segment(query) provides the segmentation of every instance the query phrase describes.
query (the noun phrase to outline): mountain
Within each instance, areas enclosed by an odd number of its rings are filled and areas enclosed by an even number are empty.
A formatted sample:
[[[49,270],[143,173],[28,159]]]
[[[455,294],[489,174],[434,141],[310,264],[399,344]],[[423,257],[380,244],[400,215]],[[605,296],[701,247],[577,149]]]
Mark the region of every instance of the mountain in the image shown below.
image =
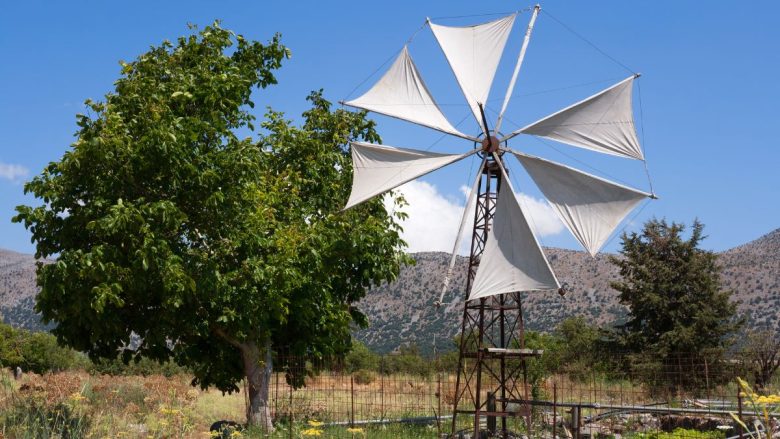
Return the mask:
[[[405,343],[416,343],[423,352],[431,352],[435,333],[437,349],[453,349],[452,338],[459,333],[462,314],[467,258],[458,256],[450,289],[446,294],[441,308],[437,310],[433,305],[438,298],[450,256],[444,253],[418,253],[413,255],[418,264],[403,269],[396,282],[373,289],[359,305],[369,317],[371,326],[356,333],[357,337],[377,351],[388,352]],[[586,252],[549,248],[545,251],[560,281],[568,284],[568,292],[563,298],[554,292],[525,294],[523,301],[524,317],[527,329],[550,331],[564,318],[578,315],[600,325],[616,324],[625,318],[626,310],[617,300],[618,292],[608,287],[618,276],[617,269],[609,263],[607,254],[591,258]],[[749,326],[754,328],[780,330],[780,228],[755,240],[719,254],[722,287],[732,290],[740,313],[747,318]]]
[[[449,289],[445,294],[442,306],[437,309],[433,305],[439,296],[443,278],[450,259],[448,253],[413,253],[416,265],[403,268],[396,282],[374,288],[358,306],[369,316],[371,327],[356,332],[356,336],[375,350],[388,352],[405,343],[416,343],[424,353],[433,349],[434,337],[439,350],[453,349],[452,340],[460,328],[467,258],[458,256]],[[617,280],[617,270],[608,262],[608,254],[592,258],[585,252],[552,248],[546,248],[546,253],[560,281],[568,284],[566,295],[562,297],[554,292],[525,294],[523,303],[526,328],[534,330],[552,330],[558,322],[569,316],[580,315],[593,322],[604,325],[613,324],[625,318],[626,309],[617,302],[617,292],[609,287],[610,281]],[[741,312],[753,327],[780,330],[780,228],[758,239],[719,254],[723,287],[732,290]],[[37,288],[35,282],[35,259],[31,256],[0,249],[0,314],[5,322],[30,329],[45,329],[32,309]]]
[[[16,327],[34,330],[41,330],[46,329],[33,310],[34,302],[38,290],[35,278],[36,262],[33,256],[0,249],[0,315],[3,321]]]

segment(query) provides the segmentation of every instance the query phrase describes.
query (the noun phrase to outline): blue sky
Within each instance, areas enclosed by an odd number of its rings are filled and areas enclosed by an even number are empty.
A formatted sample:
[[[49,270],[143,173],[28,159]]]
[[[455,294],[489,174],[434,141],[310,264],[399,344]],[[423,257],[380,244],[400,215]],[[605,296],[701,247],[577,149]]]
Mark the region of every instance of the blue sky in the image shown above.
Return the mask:
[[[569,2],[552,0],[541,4],[547,14],[540,15],[504,126],[508,130],[541,117],[625,78],[628,72],[560,25],[555,18],[619,61],[644,75],[640,80],[644,145],[655,192],[660,196],[624,226],[636,231],[643,221],[653,216],[689,223],[697,217],[706,224],[708,249],[723,250],[756,238],[780,226],[778,200],[780,154],[777,139],[780,63],[779,2]],[[5,2],[0,8],[0,133],[0,248],[32,253],[34,248],[24,227],[10,222],[17,204],[38,202],[22,193],[22,185],[49,162],[59,159],[73,140],[75,117],[86,98],[101,99],[119,75],[119,60],[131,60],[151,46],[188,32],[186,23],[204,25],[221,18],[224,27],[263,42],[279,31],[294,55],[278,73],[279,85],[255,93],[258,115],[269,105],[295,119],[306,107],[305,97],[310,90],[322,88],[332,102],[361,94],[378,76],[371,77],[350,96],[350,92],[397,52],[428,16],[441,24],[458,25],[490,20],[500,15],[473,16],[524,9],[533,3],[498,1],[451,1],[225,2],[188,1],[150,2]],[[467,162],[428,176],[406,190],[412,200],[409,238],[413,250],[442,249],[455,233],[452,224],[464,199],[462,191],[476,163]],[[559,145],[555,148],[531,139],[514,139],[510,146],[648,190],[648,184],[641,164]],[[433,94],[454,124],[469,111],[428,29],[421,30],[409,48]],[[466,151],[473,146],[467,141],[449,138],[393,120],[377,117],[385,144],[450,152]],[[577,248],[576,242],[548,216],[540,195],[515,162],[511,162],[515,187],[525,193],[545,245]],[[518,19],[494,83],[489,107],[499,108],[529,14],[522,14]],[[475,122],[467,118],[459,130],[476,134]],[[605,250],[616,251],[619,239],[613,239]]]

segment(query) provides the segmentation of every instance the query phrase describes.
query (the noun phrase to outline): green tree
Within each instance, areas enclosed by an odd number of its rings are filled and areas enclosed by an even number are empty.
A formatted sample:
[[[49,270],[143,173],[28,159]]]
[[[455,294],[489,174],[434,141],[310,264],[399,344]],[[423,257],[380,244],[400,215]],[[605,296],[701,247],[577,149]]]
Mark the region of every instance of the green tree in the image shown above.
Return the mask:
[[[780,338],[776,332],[769,330],[751,330],[746,332],[742,346],[739,352],[739,358],[741,359],[748,374],[752,375],[755,386],[758,392],[763,393],[767,391],[767,388],[776,372],[780,366]]]
[[[731,291],[721,290],[717,254],[698,248],[704,237],[702,224],[694,220],[690,236],[684,240],[685,225],[654,219],[647,222],[640,233],[623,234],[620,257],[610,257],[611,262],[618,267],[622,279],[611,284],[619,293],[619,301],[628,307],[628,320],[616,328],[615,337],[619,345],[633,356],[633,365],[653,369],[652,375],[668,380],[675,376],[674,385],[691,387],[701,383],[691,366],[703,367],[706,360],[712,369],[724,351],[733,341],[731,337],[743,322],[735,317],[736,305],[731,299]],[[686,374],[681,373],[682,364],[686,366]]]
[[[241,379],[248,381],[249,423],[272,429],[267,395],[274,358],[283,369],[287,356],[328,356],[345,354],[350,345],[350,324],[366,325],[366,319],[354,305],[371,285],[395,278],[405,258],[396,220],[403,214],[389,215],[377,199],[340,214],[350,189],[351,171],[348,140],[379,141],[374,125],[363,114],[332,109],[319,93],[313,93],[300,129],[273,110],[267,114],[259,140],[238,135],[254,131],[251,92],[275,83],[274,71],[289,54],[276,35],[268,44],[250,41],[216,25],[153,48],[132,62],[122,63],[121,76],[103,102],[86,102],[91,114],[77,116],[79,129],[73,147],[24,187],[44,202],[38,207],[18,206],[16,220],[31,230],[38,257],[57,256],[57,263],[38,266],[38,283],[41,288],[36,305],[45,322],[55,322],[57,339],[95,358],[113,358],[135,333],[142,339],[136,351],[121,350],[125,362],[138,355],[164,362],[170,359],[194,373],[193,385],[212,386],[227,392],[238,391]],[[288,379],[301,386],[301,377],[290,373]]]
[[[381,359],[379,355],[373,352],[363,343],[354,339],[352,343],[352,348],[349,353],[345,356],[344,364],[348,372],[351,373],[361,370],[377,371],[379,369],[380,359]]]

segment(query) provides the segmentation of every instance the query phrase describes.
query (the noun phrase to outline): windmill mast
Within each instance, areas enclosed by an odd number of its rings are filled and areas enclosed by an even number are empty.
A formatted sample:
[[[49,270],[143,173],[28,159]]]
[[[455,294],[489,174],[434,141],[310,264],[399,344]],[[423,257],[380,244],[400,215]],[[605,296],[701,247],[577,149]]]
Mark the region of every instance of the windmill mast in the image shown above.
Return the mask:
[[[494,435],[500,431],[502,437],[507,437],[507,417],[531,414],[528,410],[510,410],[510,400],[527,400],[525,357],[538,353],[524,349],[524,329],[520,292],[515,292],[467,301],[464,305],[459,345],[459,359],[451,434],[456,437],[458,415],[464,415],[473,419],[474,437],[478,437],[481,419],[486,416],[488,432]],[[466,289],[469,293],[478,270],[495,214],[498,195],[506,174],[496,138],[491,136],[483,139],[480,146],[485,158],[478,187],[476,206],[474,218]],[[500,427],[496,422],[497,418],[501,419]]]

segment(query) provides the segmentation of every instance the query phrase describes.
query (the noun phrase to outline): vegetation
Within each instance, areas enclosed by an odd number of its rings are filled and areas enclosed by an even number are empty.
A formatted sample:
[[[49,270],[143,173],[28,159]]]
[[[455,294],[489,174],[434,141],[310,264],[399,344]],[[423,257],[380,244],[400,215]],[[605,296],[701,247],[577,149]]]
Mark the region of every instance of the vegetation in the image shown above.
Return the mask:
[[[736,305],[731,299],[731,292],[720,290],[719,273],[716,254],[698,247],[704,238],[702,223],[694,221],[689,239],[683,239],[684,225],[655,219],[647,222],[641,232],[622,235],[621,257],[612,257],[610,261],[619,268],[622,279],[611,284],[618,291],[620,302],[628,307],[628,320],[613,332],[617,350],[629,353],[627,367],[646,377],[647,383],[657,387],[666,386],[692,388],[699,385],[694,380],[697,375],[679,373],[675,382],[653,383],[654,377],[669,377],[683,363],[697,362],[714,371],[719,365],[722,355],[733,341],[731,337],[743,322],[735,317]]]
[[[771,381],[780,366],[780,339],[775,331],[748,331],[744,340],[744,343],[739,353],[739,357],[743,362],[747,373],[753,378],[753,382],[759,393],[764,392],[767,386]]]
[[[44,332],[32,332],[21,329],[17,329],[5,324],[0,324],[0,366],[14,370],[18,367],[24,372],[42,373],[47,372],[83,368],[89,366],[89,360],[83,355],[71,349],[59,346],[54,336]]]
[[[274,352],[314,356],[343,355],[350,345],[350,326],[366,324],[366,319],[353,305],[370,285],[393,279],[404,261],[397,217],[387,214],[380,199],[340,214],[350,188],[351,172],[347,141],[355,139],[380,140],[366,114],[332,110],[320,93],[313,93],[300,129],[273,110],[267,114],[259,140],[240,138],[238,133],[253,131],[251,91],[276,83],[274,72],[290,54],[276,35],[268,44],[250,41],[215,24],[195,33],[154,47],[131,62],[124,62],[115,90],[101,102],[86,101],[90,114],[78,116],[77,140],[59,161],[50,164],[24,188],[42,201],[40,207],[18,206],[15,221],[23,223],[32,233],[38,258],[57,255],[57,262],[39,266],[37,308],[45,322],[54,322],[57,339],[94,358],[114,358],[136,333],[142,339],[135,350],[122,350],[123,361],[139,356],[189,367],[194,376],[193,384],[233,392],[244,378],[248,379],[249,422],[271,428],[267,389]],[[287,379],[300,386],[304,378],[290,374]]]

